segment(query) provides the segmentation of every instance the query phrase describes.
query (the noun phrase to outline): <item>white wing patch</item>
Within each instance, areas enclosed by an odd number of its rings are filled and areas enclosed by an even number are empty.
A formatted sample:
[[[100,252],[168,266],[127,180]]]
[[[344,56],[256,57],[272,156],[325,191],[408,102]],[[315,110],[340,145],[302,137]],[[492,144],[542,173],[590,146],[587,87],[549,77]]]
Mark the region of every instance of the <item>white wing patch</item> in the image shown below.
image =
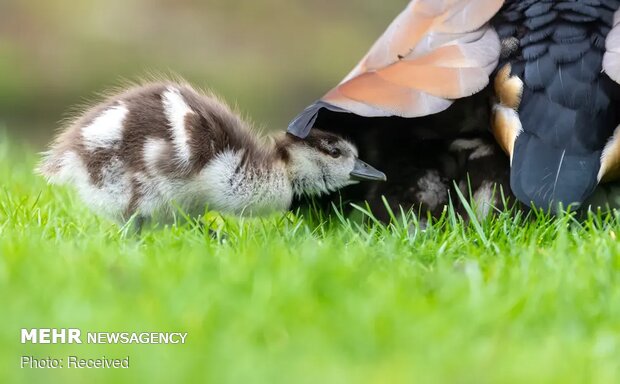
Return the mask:
[[[162,96],[162,100],[165,114],[168,120],[172,132],[173,144],[177,154],[177,160],[184,166],[188,166],[191,155],[189,144],[189,136],[186,127],[185,121],[187,115],[195,113],[187,104],[180,92],[177,88],[170,87]]]
[[[165,140],[162,139],[148,138],[144,146],[143,153],[144,161],[148,170],[153,173],[157,173],[157,164],[161,159],[167,147]]]
[[[119,104],[106,110],[100,115],[90,124],[82,128],[82,135],[86,148],[91,151],[98,149],[112,149],[119,145],[122,139],[124,125],[124,121],[128,113],[128,108],[122,103]]]

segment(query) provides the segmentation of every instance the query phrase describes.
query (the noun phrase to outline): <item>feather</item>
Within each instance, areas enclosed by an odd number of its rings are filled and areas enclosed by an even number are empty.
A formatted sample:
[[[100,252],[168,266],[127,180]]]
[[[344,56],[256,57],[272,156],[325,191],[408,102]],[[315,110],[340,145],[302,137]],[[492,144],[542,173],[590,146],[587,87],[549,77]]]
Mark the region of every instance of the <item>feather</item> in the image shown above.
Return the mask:
[[[557,43],[569,43],[581,41],[586,39],[588,35],[588,30],[584,26],[567,23],[560,23],[556,28],[552,36],[553,40]]]
[[[606,51],[603,60],[603,69],[607,74],[611,78],[618,83],[620,83],[620,10],[614,14],[613,28],[607,36],[605,45]]]
[[[600,73],[591,69],[594,68],[601,62],[602,53],[594,50],[590,50],[580,59],[572,63],[564,65],[564,70],[577,80],[582,82],[593,83],[597,79]]]
[[[522,54],[525,60],[530,61],[535,60],[539,58],[543,55],[547,53],[548,49],[548,44],[534,44],[523,48],[522,50]]]
[[[571,63],[576,61],[585,55],[591,48],[590,42],[587,40],[583,40],[575,43],[553,44],[549,44],[549,53],[552,58],[556,63],[560,64],[567,63]]]
[[[548,26],[542,29],[533,31],[527,35],[527,37],[522,40],[521,43],[522,46],[526,46],[530,44],[536,43],[547,38],[553,34],[554,30],[554,26]]]
[[[499,0],[413,0],[393,22],[361,61],[344,80],[321,99],[324,109],[328,105],[367,117],[385,116],[418,117],[437,113],[446,109],[457,99],[473,95],[485,88],[489,81],[489,76],[496,66],[499,59],[501,48],[497,33],[487,23],[499,10],[505,1]],[[295,119],[289,126],[289,132],[303,136],[311,129],[306,124],[316,119],[310,115],[312,109],[304,111],[304,117]]]
[[[540,2],[536,4],[534,4],[527,9],[524,13],[525,17],[531,18],[541,16],[547,14],[552,9],[553,5],[554,4],[550,2],[544,3],[545,2]]]
[[[549,54],[545,54],[535,61],[528,61],[525,66],[525,84],[533,90],[537,90],[542,89],[552,82],[557,72],[557,67]]]
[[[531,30],[535,30],[543,27],[554,21],[558,17],[558,13],[554,11],[550,11],[540,16],[529,18],[524,22],[524,25]]]
[[[598,182],[596,175],[599,168],[601,151],[584,154],[570,154],[566,148],[551,146],[534,135],[524,131],[515,144],[515,149],[511,172],[511,188],[513,192],[520,201],[545,209],[550,208],[555,212],[558,203],[562,203],[565,208],[572,204],[579,205],[592,193]]]
[[[598,179],[604,181],[617,180],[620,176],[620,128],[616,128],[615,132],[609,140],[604,149],[601,158],[601,166],[598,175]]]

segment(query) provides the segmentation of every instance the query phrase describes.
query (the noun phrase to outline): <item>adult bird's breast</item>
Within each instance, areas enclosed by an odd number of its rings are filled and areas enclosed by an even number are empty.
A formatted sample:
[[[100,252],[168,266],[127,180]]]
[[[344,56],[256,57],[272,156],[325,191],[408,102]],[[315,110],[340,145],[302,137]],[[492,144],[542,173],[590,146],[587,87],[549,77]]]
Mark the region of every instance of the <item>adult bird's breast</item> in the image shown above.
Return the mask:
[[[497,140],[511,158],[511,187],[517,198],[523,202],[544,208],[556,208],[558,203],[565,205],[580,204],[590,195],[605,173],[601,166],[605,161],[604,148],[614,144],[609,142],[619,122],[619,114],[615,112],[618,85],[603,72],[603,60],[606,38],[613,26],[614,14],[620,5],[619,0],[545,1],[524,0],[508,2],[494,19],[493,24],[503,43],[502,61],[495,76],[496,101],[494,106],[493,131]]]

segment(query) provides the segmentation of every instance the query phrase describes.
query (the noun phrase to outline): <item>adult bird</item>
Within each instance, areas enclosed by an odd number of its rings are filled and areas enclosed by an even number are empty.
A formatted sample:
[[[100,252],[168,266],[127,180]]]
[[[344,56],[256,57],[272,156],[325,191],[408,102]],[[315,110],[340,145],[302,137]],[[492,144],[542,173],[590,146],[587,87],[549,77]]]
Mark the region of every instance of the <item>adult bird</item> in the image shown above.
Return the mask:
[[[481,174],[481,184],[509,179],[509,187],[518,200],[528,205],[555,210],[560,206],[579,206],[591,195],[599,183],[615,180],[620,177],[620,133],[616,133],[620,118],[617,110],[620,76],[620,0],[443,0],[412,0],[350,74],[338,85],[309,107],[290,123],[289,132],[304,137],[316,125],[336,130],[345,125],[347,133],[359,140],[371,136],[367,150],[388,151],[387,157],[397,153],[414,158],[416,154],[433,143],[444,142],[434,153],[450,152],[455,140],[487,140],[491,135],[508,156],[500,159],[492,150],[479,150],[468,144],[458,148],[469,148],[479,155],[470,154],[464,171]],[[399,179],[403,166],[392,171],[385,165],[391,180]],[[380,139],[399,137],[381,148]],[[442,165],[440,170],[453,169]]]

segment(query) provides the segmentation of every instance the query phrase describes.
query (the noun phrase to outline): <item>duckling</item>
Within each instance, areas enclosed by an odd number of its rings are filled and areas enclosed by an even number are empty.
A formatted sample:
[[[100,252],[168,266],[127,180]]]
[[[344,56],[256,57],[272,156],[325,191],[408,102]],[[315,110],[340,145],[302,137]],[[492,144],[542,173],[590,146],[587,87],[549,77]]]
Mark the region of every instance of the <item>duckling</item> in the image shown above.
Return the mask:
[[[261,215],[289,209],[294,197],[324,195],[363,180],[386,180],[386,175],[359,159],[356,146],[338,135],[316,129],[304,139],[283,132],[266,139],[260,137],[249,124],[213,94],[201,93],[188,84],[179,82],[157,82],[134,87],[114,95],[83,113],[58,136],[44,156],[37,170],[52,184],[67,184],[75,187],[83,201],[94,211],[122,223],[135,216],[141,221],[153,218],[170,220],[179,208],[192,217],[197,217],[205,212],[205,207],[219,212],[240,215]]]

